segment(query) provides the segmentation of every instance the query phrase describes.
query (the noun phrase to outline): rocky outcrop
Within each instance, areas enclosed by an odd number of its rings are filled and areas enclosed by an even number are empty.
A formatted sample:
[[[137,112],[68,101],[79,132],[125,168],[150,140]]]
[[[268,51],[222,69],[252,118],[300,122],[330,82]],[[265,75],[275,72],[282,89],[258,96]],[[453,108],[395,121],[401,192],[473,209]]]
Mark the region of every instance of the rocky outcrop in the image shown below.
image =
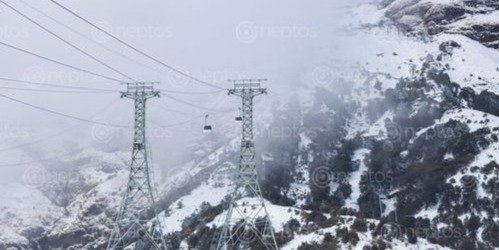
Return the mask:
[[[466,13],[465,6],[457,4],[435,4],[430,1],[412,0],[398,0],[389,5],[386,10],[385,15],[394,21],[398,25],[406,31],[413,31],[421,27],[430,27],[438,25],[444,25],[459,19]]]
[[[499,49],[499,19],[497,24],[473,24],[469,26],[447,31],[448,33],[461,34],[466,36],[472,39],[480,42],[486,46],[492,48]]]
[[[495,48],[499,48],[499,20],[482,21],[478,20],[472,20],[459,25],[453,25],[458,21],[469,18],[474,15],[484,15],[499,11],[499,3],[496,1],[467,1],[447,3],[442,3],[425,0],[398,0],[390,2],[383,2],[381,6],[386,8],[385,15],[396,24],[399,28],[405,32],[418,34],[422,32],[432,35],[444,32],[455,34],[461,34],[480,42],[488,47]]]
[[[483,91],[478,95],[476,96],[474,101],[473,104],[475,109],[486,112],[492,114],[496,116],[499,116],[499,96],[493,93],[487,91]]]

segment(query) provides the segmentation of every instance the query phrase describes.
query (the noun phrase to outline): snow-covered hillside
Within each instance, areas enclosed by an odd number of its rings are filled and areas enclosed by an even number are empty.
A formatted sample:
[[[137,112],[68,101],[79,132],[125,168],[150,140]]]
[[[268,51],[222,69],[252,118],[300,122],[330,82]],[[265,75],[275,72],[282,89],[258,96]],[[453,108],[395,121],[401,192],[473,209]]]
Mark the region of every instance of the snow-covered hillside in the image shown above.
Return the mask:
[[[366,5],[345,11],[347,26],[356,31],[349,38],[360,48],[348,52],[349,64],[339,68],[337,61],[310,70],[313,79],[308,85],[321,88],[305,90],[312,97],[301,97],[303,106],[297,110],[290,103],[276,109],[270,127],[282,132],[294,128],[297,133],[269,137],[269,131],[260,131],[262,185],[272,214],[271,219],[278,233],[283,249],[322,249],[343,248],[362,249],[366,246],[399,249],[487,249],[497,247],[496,235],[498,224],[496,196],[498,168],[497,162],[499,122],[498,111],[499,52],[494,47],[495,41],[483,41],[461,31],[476,23],[498,26],[497,20],[484,18],[498,13],[493,2],[473,5],[459,1],[388,1],[382,6]],[[214,226],[225,208],[211,199],[207,205],[192,196],[201,197],[211,181],[193,189],[189,196],[179,198],[174,204],[186,199],[197,201],[188,208],[170,206],[171,214],[183,214],[186,210],[194,211],[179,235],[179,246],[203,249],[209,246]],[[439,23],[447,28],[434,33],[423,19],[432,15],[446,21]],[[466,9],[462,17],[454,19],[448,9],[453,7]],[[411,12],[421,8],[429,12],[408,18]],[[400,19],[408,21],[412,18],[417,19],[408,27],[401,24]],[[298,121],[291,117],[297,114],[303,114]],[[224,189],[212,187],[216,194]],[[221,200],[222,196],[215,195],[215,200]]]
[[[280,247],[286,249],[499,249],[499,91],[499,4],[495,1],[433,0],[385,0],[378,3],[352,7],[335,13],[343,17],[344,32],[325,51],[334,59],[306,64],[297,78],[302,82],[298,93],[289,99],[274,100],[277,104],[267,107],[263,113],[272,114],[269,119],[258,117],[256,141],[261,186]],[[104,152],[89,149],[66,163],[76,166],[71,174],[55,183],[45,181],[41,185],[29,183],[8,185],[0,198],[0,249],[101,249],[105,247],[126,181],[128,152]],[[186,249],[208,249],[227,208],[227,195],[233,188],[232,180],[238,157],[239,138],[232,133],[210,135],[200,138],[192,148],[191,159],[165,174],[155,168],[159,218],[170,247]]]

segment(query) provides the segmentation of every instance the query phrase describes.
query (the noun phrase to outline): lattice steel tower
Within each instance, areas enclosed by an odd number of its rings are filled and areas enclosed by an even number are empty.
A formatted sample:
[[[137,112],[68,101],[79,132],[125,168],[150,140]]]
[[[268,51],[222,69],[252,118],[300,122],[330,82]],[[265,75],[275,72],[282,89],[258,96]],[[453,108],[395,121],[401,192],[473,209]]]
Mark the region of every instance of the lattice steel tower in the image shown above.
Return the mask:
[[[228,95],[235,95],[241,97],[242,101],[242,133],[240,155],[240,160],[235,179],[235,188],[231,194],[229,208],[227,214],[225,215],[223,227],[211,249],[221,250],[244,249],[249,249],[252,243],[257,245],[266,249],[278,249],[274,233],[264,201],[258,181],[255,159],[255,152],[253,126],[253,101],[255,96],[267,93],[266,89],[260,87],[260,83],[266,80],[260,79],[252,80],[233,80],[234,88],[228,90]]]
[[[146,129],[145,125],[146,105],[147,99],[154,97],[159,97],[159,91],[155,91],[152,83],[127,83],[127,92],[121,92],[121,98],[127,97],[134,100],[135,112],[134,135],[132,153],[132,157],[128,182],[119,212],[116,218],[115,224],[108,244],[107,249],[122,249],[126,247],[130,249],[166,249],[166,245],[163,238],[162,229],[157,216],[151,182],[146,145]]]

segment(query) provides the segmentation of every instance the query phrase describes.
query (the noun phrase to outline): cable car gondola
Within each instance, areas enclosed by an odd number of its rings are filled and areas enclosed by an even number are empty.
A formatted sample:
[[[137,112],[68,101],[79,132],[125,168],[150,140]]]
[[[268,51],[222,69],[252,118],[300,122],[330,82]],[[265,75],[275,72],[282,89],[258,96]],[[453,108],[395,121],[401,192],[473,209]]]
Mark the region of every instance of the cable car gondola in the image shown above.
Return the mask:
[[[205,116],[205,124],[203,130],[204,133],[211,133],[212,131],[212,126],[207,124],[209,123],[207,121],[209,116],[207,113]]]
[[[239,108],[239,112],[238,116],[235,117],[235,121],[239,122],[242,121],[241,112],[241,108]]]

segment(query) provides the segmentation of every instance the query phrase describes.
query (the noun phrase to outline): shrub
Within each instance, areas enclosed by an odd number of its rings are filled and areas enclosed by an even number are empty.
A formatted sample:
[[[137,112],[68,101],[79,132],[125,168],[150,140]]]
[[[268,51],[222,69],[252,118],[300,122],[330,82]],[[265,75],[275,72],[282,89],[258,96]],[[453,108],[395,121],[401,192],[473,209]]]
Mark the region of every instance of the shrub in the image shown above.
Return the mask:
[[[367,230],[367,223],[365,219],[360,219],[356,218],[353,223],[351,227],[351,228],[356,230],[357,231],[362,232],[366,232]]]

